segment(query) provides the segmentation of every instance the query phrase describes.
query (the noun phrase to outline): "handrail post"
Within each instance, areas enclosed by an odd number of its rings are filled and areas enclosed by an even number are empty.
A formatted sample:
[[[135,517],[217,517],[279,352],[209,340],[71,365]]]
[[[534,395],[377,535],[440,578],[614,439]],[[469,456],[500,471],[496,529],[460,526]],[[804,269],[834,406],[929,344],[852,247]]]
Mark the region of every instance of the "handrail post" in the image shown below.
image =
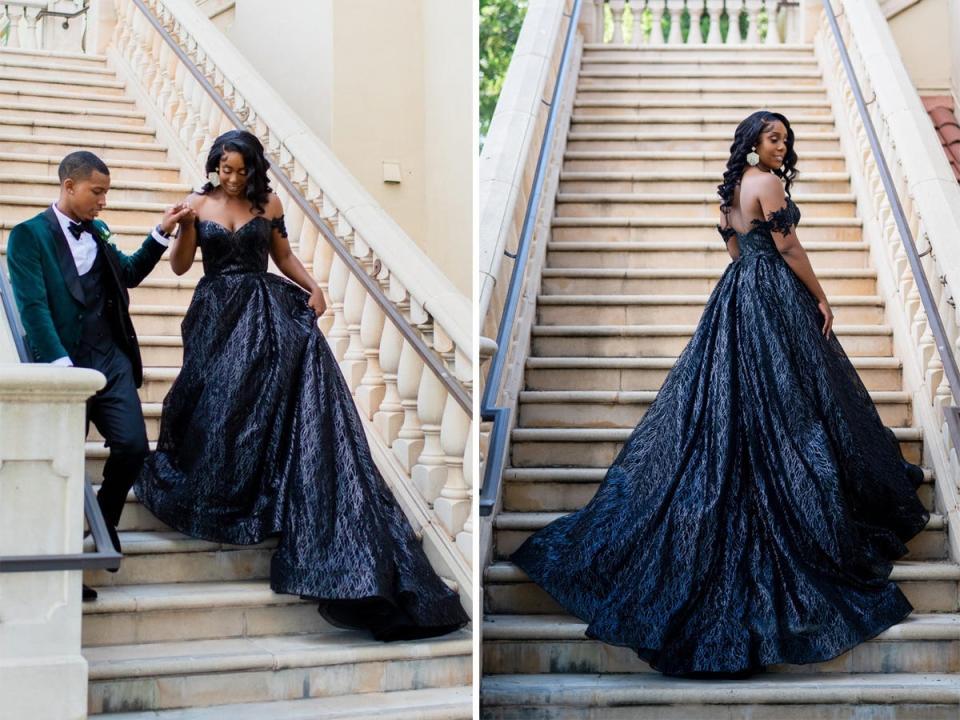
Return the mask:
[[[81,653],[81,565],[73,565],[73,569],[51,569],[42,563],[50,558],[82,559],[84,512],[85,399],[104,386],[106,378],[97,371],[80,368],[64,368],[43,364],[12,363],[0,365],[0,552],[0,556],[29,559],[40,564],[33,571],[0,572],[0,595],[3,611],[0,626],[0,693],[6,718],[57,719],[86,717],[87,664]]]

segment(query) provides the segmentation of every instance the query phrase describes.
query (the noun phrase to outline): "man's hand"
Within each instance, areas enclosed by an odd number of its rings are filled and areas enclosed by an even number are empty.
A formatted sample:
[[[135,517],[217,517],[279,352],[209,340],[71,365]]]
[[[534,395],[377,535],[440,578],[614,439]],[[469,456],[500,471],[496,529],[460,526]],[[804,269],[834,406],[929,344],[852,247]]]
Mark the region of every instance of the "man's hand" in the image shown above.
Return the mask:
[[[180,224],[193,222],[196,216],[195,211],[188,205],[182,202],[166,209],[160,224],[162,231],[168,234],[172,233],[176,225]]]

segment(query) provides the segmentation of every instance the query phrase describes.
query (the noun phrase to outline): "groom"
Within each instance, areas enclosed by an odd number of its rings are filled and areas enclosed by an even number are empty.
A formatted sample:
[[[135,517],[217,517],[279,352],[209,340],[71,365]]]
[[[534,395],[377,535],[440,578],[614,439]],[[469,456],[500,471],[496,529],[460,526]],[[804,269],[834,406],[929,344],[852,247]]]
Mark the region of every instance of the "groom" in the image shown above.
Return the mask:
[[[13,227],[8,238],[7,259],[10,279],[29,345],[37,362],[96,369],[106,376],[106,385],[87,402],[87,422],[92,421],[110,448],[98,500],[115,549],[121,551],[117,528],[129,489],[137,477],[148,450],[144,419],[137,389],[142,383],[142,363],[137,339],[129,314],[128,288],[137,286],[153,269],[168,245],[173,228],[192,211],[182,204],[168,209],[137,252],[127,256],[107,241],[111,233],[104,222],[95,218],[105,206],[110,182],[109,168],[93,153],[81,151],[68,154],[59,164],[60,198],[38,215]],[[84,585],[84,600],[96,598],[96,591]]]

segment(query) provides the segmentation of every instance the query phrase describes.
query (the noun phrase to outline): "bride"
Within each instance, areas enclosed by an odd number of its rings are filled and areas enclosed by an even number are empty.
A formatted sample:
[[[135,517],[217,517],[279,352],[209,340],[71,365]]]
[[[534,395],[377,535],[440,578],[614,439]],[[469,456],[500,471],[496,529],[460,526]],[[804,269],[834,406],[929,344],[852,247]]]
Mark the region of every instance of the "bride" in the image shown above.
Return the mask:
[[[171,244],[170,263],[177,275],[188,271],[200,246],[204,270],[182,324],[183,366],[163,403],[158,450],[149,456],[134,489],[140,501],[164,523],[190,536],[233,544],[253,544],[278,535],[278,546],[271,559],[270,586],[275,591],[316,599],[323,617],[336,626],[369,629],[377,639],[392,640],[445,634],[464,625],[468,620],[457,595],[436,575],[406,518],[374,464],[348,385],[315,319],[326,310],[322,291],[289,247],[280,200],[270,190],[263,147],[254,134],[232,130],[214,140],[205,166],[210,182],[185,200],[193,212],[181,221],[179,235]],[[267,272],[268,255],[289,279]]]
[[[579,511],[560,518],[526,540],[510,559],[571,613],[588,623],[587,637],[632,648],[655,669],[671,675],[747,675],[777,663],[812,663],[830,659],[904,619],[913,608],[889,577],[893,561],[906,553],[905,543],[925,526],[929,517],[915,492],[923,477],[921,468],[904,460],[894,433],[884,426],[867,391],[832,330],[833,312],[795,232],[801,213],[788,194],[796,173],[793,129],[782,114],[759,110],[738,124],[719,192],[723,219],[718,227],[732,259],[709,297],[693,336],[668,374],[659,393],[610,466],[595,496]]]

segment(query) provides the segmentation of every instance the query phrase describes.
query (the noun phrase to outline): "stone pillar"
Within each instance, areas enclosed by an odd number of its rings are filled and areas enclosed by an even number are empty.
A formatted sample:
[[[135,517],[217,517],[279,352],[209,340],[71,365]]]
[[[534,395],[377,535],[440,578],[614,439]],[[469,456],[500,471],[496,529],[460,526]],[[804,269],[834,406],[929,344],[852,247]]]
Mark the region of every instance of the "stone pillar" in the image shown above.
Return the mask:
[[[105,384],[105,377],[97,371],[37,364],[0,364],[0,555],[81,554],[84,525],[84,431],[86,399]],[[64,571],[0,573],[0,716],[36,720],[73,720],[87,717],[87,662],[81,654],[81,570]]]

